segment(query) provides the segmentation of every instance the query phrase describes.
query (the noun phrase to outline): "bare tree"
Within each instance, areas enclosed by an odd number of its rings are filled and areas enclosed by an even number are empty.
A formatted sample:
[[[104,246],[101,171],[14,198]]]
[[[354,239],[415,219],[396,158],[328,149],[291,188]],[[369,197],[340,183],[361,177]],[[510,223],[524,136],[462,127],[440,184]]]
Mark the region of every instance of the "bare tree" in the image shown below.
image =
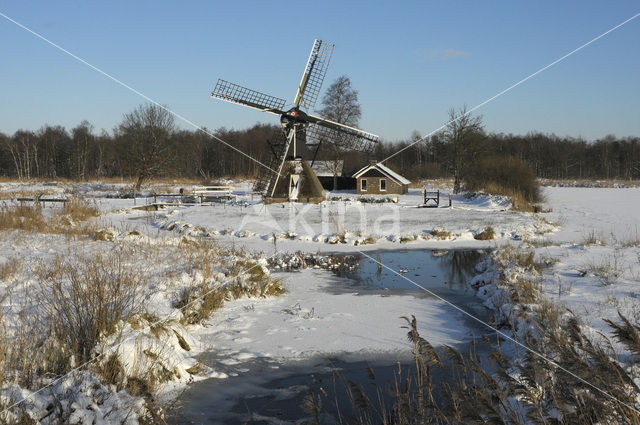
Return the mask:
[[[93,127],[88,121],[84,120],[77,126],[71,130],[73,147],[72,145],[71,164],[71,174],[76,178],[82,180],[86,180],[87,178],[89,158],[91,146],[95,144],[95,137],[92,133]]]
[[[37,144],[40,146],[39,151],[40,159],[35,161],[36,173],[36,177],[47,177],[56,179],[58,175],[58,170],[63,175],[69,175],[69,161],[71,156],[69,135],[64,127],[56,125],[56,126],[46,124],[36,133],[37,139]]]
[[[36,135],[30,131],[22,130],[17,130],[13,136],[5,139],[5,149],[9,152],[12,161],[15,168],[18,179],[30,179],[35,171],[37,176],[38,148]]]
[[[118,134],[126,144],[126,150],[130,153],[130,158],[133,162],[132,167],[136,172],[138,178],[135,189],[139,190],[144,180],[156,175],[165,170],[167,166],[171,161],[170,150],[171,138],[175,129],[174,117],[166,109],[154,104],[142,104],[132,111],[124,115],[123,120],[117,129]]]
[[[473,116],[468,112],[466,105],[456,111],[454,107],[449,110],[449,122],[442,134],[444,141],[449,145],[450,151],[447,160],[449,167],[454,175],[454,192],[459,194],[460,188],[460,181],[464,174],[469,163],[478,157],[484,151],[484,145],[483,141],[484,131],[481,116]]]
[[[323,108],[320,112],[323,117],[350,126],[357,127],[361,115],[361,109],[358,100],[358,92],[351,87],[351,82],[349,77],[343,75],[338,78],[327,90],[322,100]],[[337,180],[338,174],[342,169],[340,160],[351,148],[348,142],[349,138],[331,138],[326,144],[325,149],[329,151],[330,158],[323,163],[332,171],[334,179],[333,191],[337,189]]]

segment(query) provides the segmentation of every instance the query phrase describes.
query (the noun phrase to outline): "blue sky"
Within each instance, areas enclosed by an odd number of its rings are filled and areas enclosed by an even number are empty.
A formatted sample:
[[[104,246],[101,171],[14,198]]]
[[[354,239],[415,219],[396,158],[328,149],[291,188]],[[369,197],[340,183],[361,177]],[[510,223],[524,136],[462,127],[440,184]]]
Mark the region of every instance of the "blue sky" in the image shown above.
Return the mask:
[[[258,122],[277,122],[277,117],[211,99],[209,95],[218,77],[292,101],[314,38],[332,41],[336,46],[324,86],[346,73],[359,93],[363,116],[359,126],[391,141],[408,137],[414,129],[424,135],[446,122],[448,109],[465,105],[472,107],[640,11],[639,1],[525,1],[386,2],[368,1],[277,2],[207,1],[170,2],[0,1],[0,11],[200,125],[210,128],[243,128]],[[640,135],[640,17],[478,110],[488,131],[522,134],[534,131],[594,139],[610,134],[621,136]],[[111,131],[121,120],[123,115],[145,100],[0,17],[0,131],[10,135],[19,128],[36,129],[46,123],[71,128],[86,118],[99,130]]]

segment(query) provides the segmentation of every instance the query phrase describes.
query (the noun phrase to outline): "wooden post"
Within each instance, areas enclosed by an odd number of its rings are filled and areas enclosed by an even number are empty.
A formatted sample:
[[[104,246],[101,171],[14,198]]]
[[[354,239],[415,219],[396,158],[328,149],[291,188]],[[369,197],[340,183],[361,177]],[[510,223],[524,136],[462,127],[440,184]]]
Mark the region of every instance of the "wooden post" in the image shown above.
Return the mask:
[[[449,196],[449,207],[452,207],[452,194],[450,191]]]

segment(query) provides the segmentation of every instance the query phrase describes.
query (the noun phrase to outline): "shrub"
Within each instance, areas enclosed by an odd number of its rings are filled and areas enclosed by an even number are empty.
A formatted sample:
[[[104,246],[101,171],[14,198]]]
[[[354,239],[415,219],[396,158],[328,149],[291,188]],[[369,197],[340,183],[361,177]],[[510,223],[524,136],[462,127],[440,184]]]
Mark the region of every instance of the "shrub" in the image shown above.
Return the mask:
[[[189,287],[184,290],[180,298],[175,305],[176,308],[183,310],[180,322],[185,325],[197,324],[205,321],[217,310],[223,306],[225,297],[226,291],[223,287],[211,287],[204,283],[196,287]]]
[[[442,240],[444,239],[448,239],[451,235],[451,234],[448,230],[440,228],[437,228],[430,231],[430,234],[435,237]]]
[[[512,157],[490,157],[476,161],[465,173],[464,180],[466,189],[471,191],[482,190],[495,195],[511,196],[514,209],[533,209],[532,204],[542,201],[540,189],[534,172],[530,166],[523,161]]]
[[[508,245],[500,249],[496,254],[496,258],[503,267],[511,263],[523,268],[538,272],[538,265],[535,261],[535,250],[531,248],[519,248]]]
[[[493,240],[495,236],[495,233],[493,227],[489,226],[482,231],[474,235],[474,239],[479,240]]]
[[[374,237],[370,236],[367,237],[359,241],[355,241],[358,242],[355,244],[360,245],[376,244],[376,240]]]
[[[42,311],[43,325],[49,327],[61,345],[67,347],[72,353],[76,361],[83,362],[90,358],[92,350],[102,337],[115,332],[117,324],[122,321],[126,321],[137,312],[141,304],[139,293],[145,282],[146,277],[128,267],[125,260],[127,253],[120,252],[113,254],[89,256],[57,262],[55,267],[43,267],[39,272],[39,300]]]

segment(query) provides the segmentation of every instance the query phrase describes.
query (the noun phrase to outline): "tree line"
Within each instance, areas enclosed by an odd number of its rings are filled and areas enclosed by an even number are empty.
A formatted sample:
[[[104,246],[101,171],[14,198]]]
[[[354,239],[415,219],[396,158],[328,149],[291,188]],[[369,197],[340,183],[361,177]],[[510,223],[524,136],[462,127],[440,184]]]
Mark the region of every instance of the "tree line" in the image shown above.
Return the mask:
[[[488,157],[510,157],[519,159],[531,166],[537,177],[551,179],[640,179],[640,138],[634,136],[621,138],[610,135],[593,141],[588,141],[580,138],[564,137],[536,132],[531,132],[525,135],[480,132],[472,136],[473,149],[468,160],[470,162]],[[452,143],[442,134],[437,134],[394,157],[387,163],[404,171],[406,176],[416,178],[453,176],[457,154]],[[416,134],[410,139],[396,143],[382,142],[376,152],[376,157],[383,158],[410,144],[420,137]]]
[[[140,184],[146,179],[156,176],[214,179],[227,176],[255,176],[261,165],[246,156],[265,162],[272,153],[266,141],[279,139],[280,126],[257,124],[247,129],[185,130],[176,127],[172,115],[156,105],[142,105],[123,116],[122,122],[110,133],[103,131],[98,134],[87,120],[69,130],[60,126],[45,125],[37,131],[19,130],[12,135],[0,134],[0,176],[22,179],[48,179],[65,178],[81,180],[115,177],[136,180]],[[533,132],[523,135],[486,133],[475,116],[466,123],[476,125],[468,132],[450,126],[443,132],[421,141],[389,159],[386,164],[411,179],[454,176],[481,159],[496,157],[511,157],[519,159],[530,165],[537,177],[556,179],[640,179],[640,138],[609,136],[593,141]],[[420,135],[415,131],[409,138],[398,142],[381,141],[369,157],[357,152],[340,152],[347,165],[344,170],[347,175],[372,159],[382,160],[420,139]],[[247,156],[242,155],[234,149],[244,152]]]

